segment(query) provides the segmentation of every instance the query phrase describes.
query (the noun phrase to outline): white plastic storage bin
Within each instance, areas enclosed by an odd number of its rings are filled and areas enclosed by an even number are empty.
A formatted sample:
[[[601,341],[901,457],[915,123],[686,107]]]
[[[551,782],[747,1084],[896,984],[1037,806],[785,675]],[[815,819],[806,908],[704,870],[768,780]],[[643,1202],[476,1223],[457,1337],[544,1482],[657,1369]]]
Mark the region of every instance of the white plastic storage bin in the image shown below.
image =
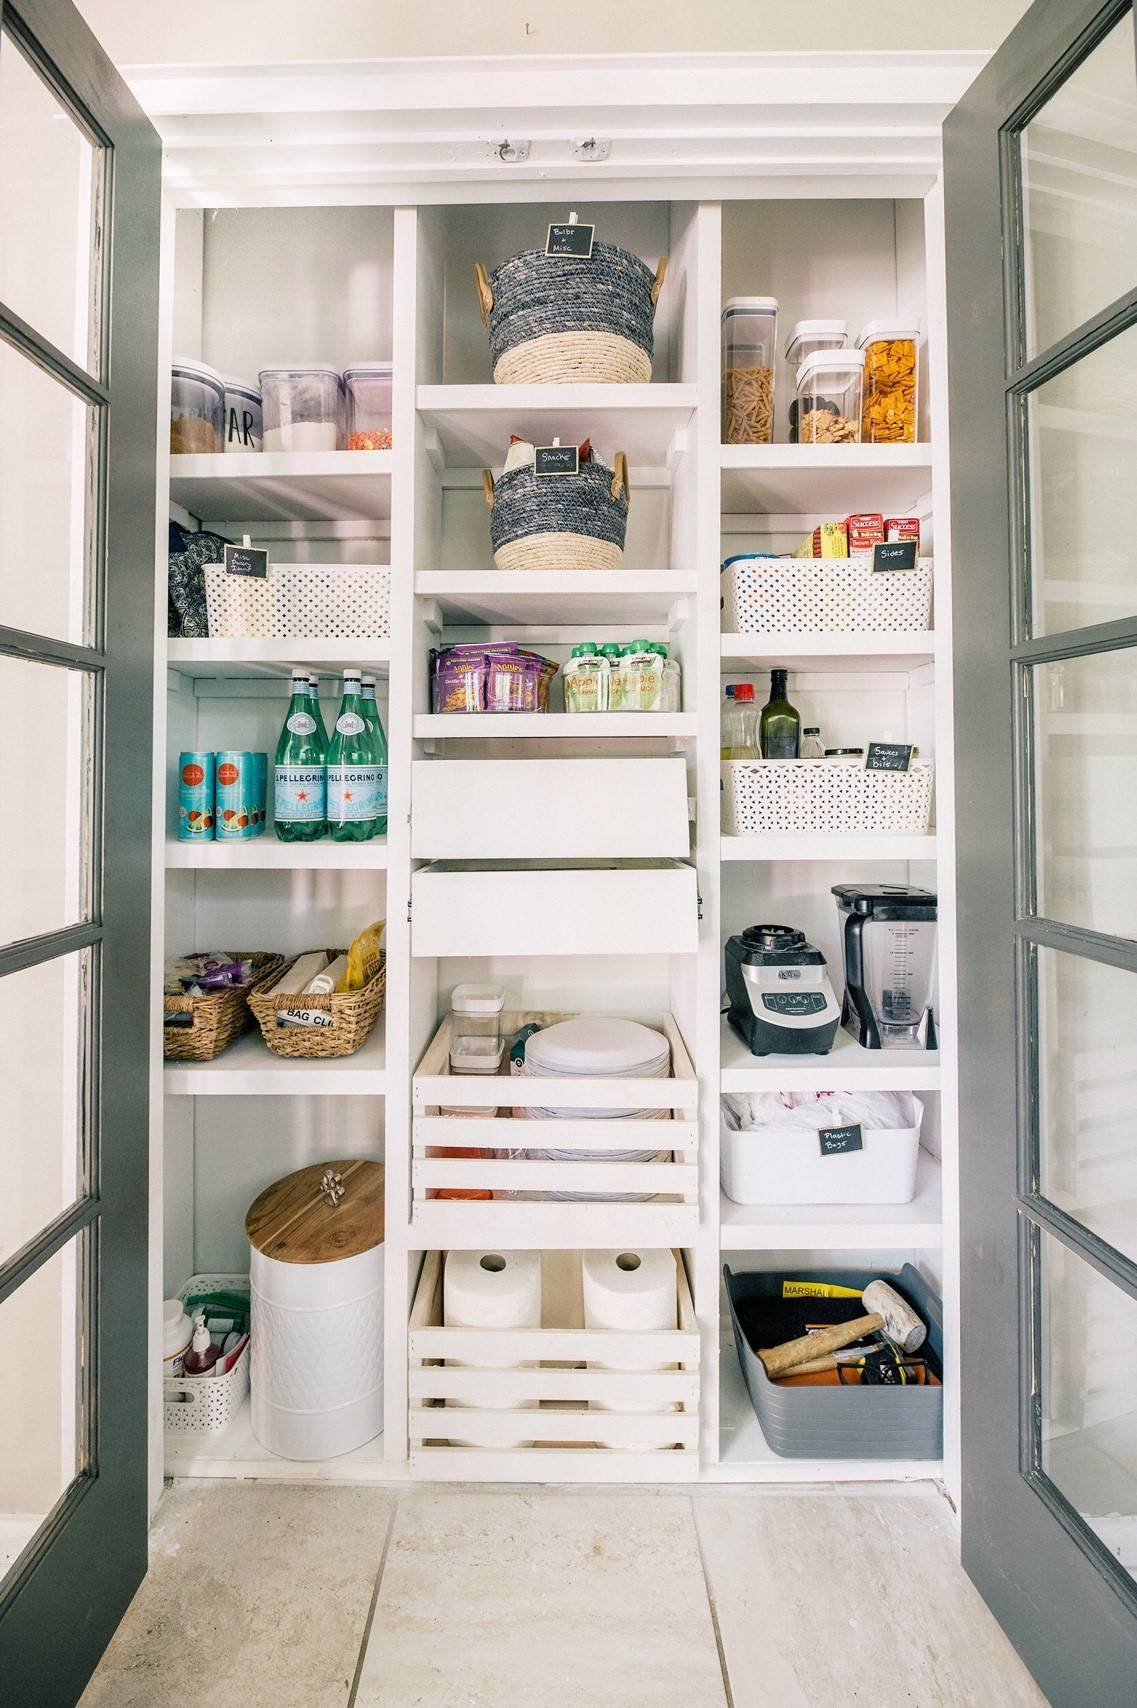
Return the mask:
[[[617,865],[591,860],[574,867],[510,860],[491,870],[470,867],[459,861],[440,861],[412,873],[411,944],[415,956],[481,956],[661,954],[695,952],[698,945],[698,900],[695,868],[675,861],[630,861]]]
[[[522,856],[549,859],[662,857],[686,858],[690,850],[687,772],[682,756],[662,758],[541,759],[427,760],[412,762],[412,856],[424,858],[496,859]]]
[[[913,571],[873,572],[870,561],[844,558],[772,558],[748,557],[733,561],[720,575],[723,632],[763,634],[890,632],[919,632],[929,628],[932,593],[932,559],[921,558]]]
[[[331,564],[269,564],[267,579],[228,574],[223,563],[206,563],[204,567],[209,634],[211,639],[338,640],[359,642],[390,637],[390,570],[385,566],[361,567]]]
[[[252,1336],[252,1429],[257,1440],[272,1452],[293,1460],[333,1458],[371,1441],[383,1428],[383,1166],[375,1161],[354,1159],[310,1165],[269,1186],[252,1205],[245,1222],[251,1250]]]
[[[544,1253],[543,1323],[551,1325],[529,1330],[443,1327],[443,1254],[433,1249],[426,1254],[411,1310],[409,1339],[410,1459],[413,1474],[418,1478],[523,1481],[691,1481],[697,1476],[700,1338],[681,1251],[676,1251],[677,1329],[618,1331],[584,1328],[581,1301],[567,1301],[555,1327],[547,1300],[568,1290],[550,1283],[550,1263],[562,1265],[566,1254]]]
[[[844,760],[743,760],[722,762],[722,831],[730,837],[804,832],[922,834],[928,829],[935,766],[929,761],[914,761],[908,772],[865,771],[863,759]]]
[[[247,1345],[233,1367],[225,1375],[163,1377],[163,1424],[165,1432],[176,1434],[215,1434],[225,1430],[233,1420],[249,1393],[251,1353]],[[205,1274],[191,1277],[178,1292],[183,1301],[192,1292],[213,1288],[245,1293],[249,1291],[249,1277],[243,1274]]]
[[[917,1122],[911,1128],[877,1129],[862,1127],[862,1150],[823,1156],[817,1132],[795,1127],[736,1132],[722,1121],[720,1141],[720,1162],[722,1190],[733,1202],[745,1205],[889,1205],[910,1203],[914,1196],[923,1105],[912,1097]]]

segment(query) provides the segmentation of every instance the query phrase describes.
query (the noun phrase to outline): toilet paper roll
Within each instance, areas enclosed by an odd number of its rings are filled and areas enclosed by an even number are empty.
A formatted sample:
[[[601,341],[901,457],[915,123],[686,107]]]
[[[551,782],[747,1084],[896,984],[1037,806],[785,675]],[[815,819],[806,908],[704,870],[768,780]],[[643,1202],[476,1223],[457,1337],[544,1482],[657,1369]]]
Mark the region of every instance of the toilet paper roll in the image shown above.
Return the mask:
[[[537,1251],[450,1251],[445,1257],[443,1289],[443,1324],[448,1327],[531,1330],[541,1328],[541,1258]],[[491,1370],[516,1370],[534,1367],[535,1360],[517,1361],[479,1356],[476,1367]],[[471,1409],[511,1410],[519,1404],[507,1398],[495,1400],[491,1393],[477,1402],[448,1402],[466,1405]],[[501,1447],[530,1445],[528,1437],[500,1442]],[[471,1360],[447,1359],[448,1366],[471,1367]],[[538,1407],[537,1397],[519,1403],[525,1410]],[[474,1445],[456,1436],[450,1436],[453,1445]]]
[[[591,1251],[582,1254],[582,1275],[585,1327],[627,1331],[647,1331],[677,1328],[677,1279],[675,1258],[670,1250]],[[621,1362],[589,1360],[589,1369],[649,1372],[674,1368],[669,1362]],[[650,1399],[639,1405],[592,1400],[589,1407],[598,1411],[651,1412],[661,1408]],[[662,1445],[658,1442],[627,1443],[627,1450],[644,1451]]]

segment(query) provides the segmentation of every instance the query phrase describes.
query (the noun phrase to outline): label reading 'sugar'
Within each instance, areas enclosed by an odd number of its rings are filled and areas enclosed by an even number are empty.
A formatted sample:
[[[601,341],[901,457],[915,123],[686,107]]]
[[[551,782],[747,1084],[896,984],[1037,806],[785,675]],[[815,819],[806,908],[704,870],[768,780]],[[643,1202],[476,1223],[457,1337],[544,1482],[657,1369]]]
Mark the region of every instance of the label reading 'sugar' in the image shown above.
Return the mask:
[[[327,770],[327,816],[330,823],[346,823],[372,820],[386,815],[387,770],[385,766],[328,765]]]

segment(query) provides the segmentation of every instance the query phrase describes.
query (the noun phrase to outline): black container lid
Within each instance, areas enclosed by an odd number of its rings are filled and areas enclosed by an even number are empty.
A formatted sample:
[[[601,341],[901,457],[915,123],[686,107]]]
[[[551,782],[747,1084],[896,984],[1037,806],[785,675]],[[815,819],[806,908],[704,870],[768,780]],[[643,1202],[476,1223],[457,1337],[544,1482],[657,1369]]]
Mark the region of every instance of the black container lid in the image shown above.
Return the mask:
[[[934,893],[915,886],[881,884],[877,885],[835,885],[831,891],[843,909],[866,916],[877,914],[885,916],[909,912],[919,917],[934,918],[937,898]]]

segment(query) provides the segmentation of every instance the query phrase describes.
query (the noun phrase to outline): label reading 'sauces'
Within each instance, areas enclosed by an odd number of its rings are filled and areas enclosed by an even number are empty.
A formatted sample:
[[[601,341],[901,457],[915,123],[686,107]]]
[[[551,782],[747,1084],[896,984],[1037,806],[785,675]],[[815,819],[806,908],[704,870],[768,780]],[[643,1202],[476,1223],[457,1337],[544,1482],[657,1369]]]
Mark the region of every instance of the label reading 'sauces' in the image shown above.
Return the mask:
[[[865,770],[869,771],[901,773],[910,771],[912,759],[916,751],[915,745],[880,742],[868,742],[865,763]]]

